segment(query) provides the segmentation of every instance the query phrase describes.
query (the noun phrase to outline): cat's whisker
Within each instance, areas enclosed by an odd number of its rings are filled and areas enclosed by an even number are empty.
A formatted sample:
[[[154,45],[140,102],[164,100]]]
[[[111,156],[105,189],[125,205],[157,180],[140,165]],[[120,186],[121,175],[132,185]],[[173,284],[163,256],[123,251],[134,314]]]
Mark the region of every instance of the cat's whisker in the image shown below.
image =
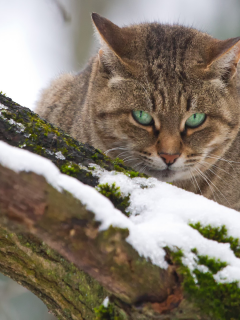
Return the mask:
[[[222,161],[220,160],[227,162],[232,168],[235,173],[236,173],[236,172],[232,164],[233,163],[231,163],[227,160],[220,157],[213,157],[216,159]],[[211,156],[207,156],[204,158],[213,158]]]
[[[142,170],[142,172],[146,174],[147,165],[146,164]]]
[[[232,154],[234,152],[232,151],[227,150],[222,153],[226,154],[227,153]],[[204,152],[206,153],[203,152],[202,154],[209,154],[209,152]],[[214,154],[213,153],[213,155],[214,155]],[[216,155],[216,154],[215,153],[215,155]]]
[[[133,167],[135,169],[138,171],[136,168],[140,165],[143,164],[143,161],[139,162],[138,164],[134,164]]]
[[[228,183],[227,182],[227,181],[221,177],[215,172],[209,168],[209,169],[206,170],[206,173],[208,171],[212,172],[215,176],[224,182]],[[205,165],[201,164],[202,165],[204,166]]]
[[[212,185],[214,187],[214,191],[212,191],[213,195],[214,202],[215,201],[221,203],[222,198],[223,196],[228,203],[229,203],[227,199],[224,195],[213,183],[209,178],[206,173],[206,171],[204,175]],[[219,201],[216,200],[215,195],[216,195],[219,200]]]
[[[143,162],[141,167],[139,167],[138,171],[141,172],[143,172],[144,164]]]
[[[206,174],[207,171],[210,171],[211,172],[221,180],[224,181],[226,180],[223,179],[217,174],[212,170],[209,168],[208,168],[205,173],[201,172],[201,173],[207,177],[210,182],[214,185],[213,183]],[[198,163],[201,165],[205,167],[206,169],[207,167],[208,166],[201,164],[203,163]],[[201,171],[200,168],[199,170]],[[211,189],[210,185],[209,186]],[[213,195],[214,197],[214,194]]]
[[[232,166],[231,161],[226,159],[219,156],[213,157],[214,156],[209,156],[209,154],[207,153],[202,153],[206,155],[205,158],[214,159],[221,161],[221,160],[228,163],[233,169],[234,171],[233,164]],[[237,163],[239,162],[234,162]]]
[[[135,158],[124,161],[124,163],[129,166],[133,167],[135,159],[133,159]],[[127,164],[126,164],[127,162],[131,162]]]
[[[237,177],[235,177],[225,170],[214,164],[211,164],[211,167],[217,168],[216,169],[224,172],[229,175],[234,179],[237,179],[238,181]],[[207,164],[209,164],[207,161],[201,160],[199,163],[203,162]]]
[[[203,173],[200,169],[196,168],[195,169],[203,179],[208,185],[210,189],[212,192],[214,200],[217,201],[215,197],[214,190],[208,181],[210,181],[208,177],[207,179],[207,176],[203,174]]]
[[[146,173],[147,171],[148,165],[146,163],[145,165],[142,170],[144,170],[142,172],[146,174],[148,173]]]
[[[130,158],[132,158],[135,156],[131,155],[129,156],[128,156],[122,159],[124,162],[128,160]],[[135,159],[136,158],[134,158],[134,159]]]
[[[121,153],[117,155],[117,157],[121,157],[122,155],[130,152],[129,150],[127,151],[121,152]]]
[[[197,187],[193,179],[193,176],[191,170],[189,170],[191,177],[192,178],[190,178],[193,185],[197,193]]]
[[[202,173],[208,180],[218,191],[224,198],[227,202],[229,205],[230,206],[231,206],[228,200],[225,196],[219,189],[206,175],[207,174]],[[202,170],[195,168],[200,171]]]
[[[223,180],[220,176],[213,171],[205,165],[199,162],[198,161],[199,164],[208,169],[206,169],[206,172],[209,171],[213,173],[215,175],[221,180]]]
[[[109,149],[106,151],[105,152],[106,156],[109,152],[116,150],[127,150],[127,148],[125,147],[117,147]]]
[[[194,173],[193,175],[190,168],[190,171],[194,179],[199,190],[201,195],[202,195],[202,192],[197,181],[196,176],[195,178]],[[194,170],[195,170],[195,169],[194,168]]]
[[[139,158],[133,157],[133,158],[125,160],[124,163],[127,162],[131,161],[140,160]]]
[[[232,151],[227,150],[223,152],[225,153],[223,154],[227,153],[232,154],[234,152]]]
[[[123,151],[125,152],[121,152],[115,156],[117,157],[115,158],[119,158],[123,160],[123,157],[126,156],[126,157],[131,154],[130,151]]]
[[[211,158],[224,161],[230,163],[228,164],[232,163],[235,163],[240,164],[240,162],[228,160],[222,157],[217,157],[209,156],[209,155],[206,157]]]

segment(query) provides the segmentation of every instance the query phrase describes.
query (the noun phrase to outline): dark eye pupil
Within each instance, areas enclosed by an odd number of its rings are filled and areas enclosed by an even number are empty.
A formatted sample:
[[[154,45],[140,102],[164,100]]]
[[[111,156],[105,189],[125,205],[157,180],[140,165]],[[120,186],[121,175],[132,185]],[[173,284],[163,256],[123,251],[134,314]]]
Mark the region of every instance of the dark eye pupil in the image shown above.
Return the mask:
[[[196,119],[196,114],[194,114],[194,119]]]
[[[140,117],[142,117],[142,115],[143,111],[140,111]]]

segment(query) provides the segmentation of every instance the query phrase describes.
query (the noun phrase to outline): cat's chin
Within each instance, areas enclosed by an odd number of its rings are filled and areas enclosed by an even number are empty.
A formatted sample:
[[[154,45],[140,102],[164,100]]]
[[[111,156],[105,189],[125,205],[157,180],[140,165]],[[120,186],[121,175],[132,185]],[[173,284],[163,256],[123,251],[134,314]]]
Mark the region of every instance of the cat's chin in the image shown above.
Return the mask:
[[[158,180],[165,182],[171,182],[175,180],[174,177],[176,176],[176,172],[173,171],[168,169],[165,169],[157,172],[157,176],[156,176]]]
[[[186,171],[177,171],[171,170],[167,168],[168,169],[160,170],[152,170],[148,174],[156,178],[161,181],[166,182],[173,182],[178,180],[182,180],[189,179],[188,174]]]

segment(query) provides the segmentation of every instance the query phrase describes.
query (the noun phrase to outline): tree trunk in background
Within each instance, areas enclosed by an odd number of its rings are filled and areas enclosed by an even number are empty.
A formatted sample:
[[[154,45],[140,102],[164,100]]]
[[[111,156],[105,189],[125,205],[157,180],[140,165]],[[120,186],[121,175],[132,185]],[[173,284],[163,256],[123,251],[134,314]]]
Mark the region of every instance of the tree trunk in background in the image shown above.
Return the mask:
[[[79,0],[75,1],[70,1],[70,10],[71,20],[73,31],[73,36],[74,40],[73,42],[75,55],[77,60],[76,71],[83,67],[90,57],[91,53],[92,54],[96,52],[91,52],[92,45],[94,40],[94,28],[91,19],[91,13],[96,12],[102,15],[106,15],[111,6],[117,5],[117,1],[101,0]],[[127,0],[121,0],[121,6],[125,1],[127,4]]]

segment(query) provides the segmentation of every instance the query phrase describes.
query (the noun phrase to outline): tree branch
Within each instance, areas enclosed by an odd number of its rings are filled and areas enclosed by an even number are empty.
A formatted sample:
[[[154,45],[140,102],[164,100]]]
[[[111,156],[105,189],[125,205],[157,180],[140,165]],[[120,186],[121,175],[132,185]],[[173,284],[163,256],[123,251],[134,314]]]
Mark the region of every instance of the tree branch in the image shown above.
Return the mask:
[[[128,230],[111,227],[105,231],[99,231],[99,222],[95,220],[95,216],[77,199],[67,192],[60,192],[47,183],[44,177],[31,172],[23,172],[17,173],[0,165],[0,271],[29,289],[42,299],[51,311],[60,319],[95,319],[93,308],[99,306],[105,297],[109,295],[116,315],[121,319],[211,319],[206,316],[199,317],[200,310],[184,298],[181,286],[182,278],[178,276],[176,266],[172,265],[166,270],[158,267],[140,256],[126,241]],[[94,148],[80,143],[65,134],[59,129],[41,119],[31,111],[16,104],[0,94],[0,139],[14,146],[26,149],[49,159],[63,172],[76,177],[80,181],[91,186],[98,185],[98,178],[91,175],[83,168],[93,162],[108,170],[117,170],[132,173],[131,169],[126,167],[119,161],[113,161]],[[75,169],[80,162],[83,169]]]

